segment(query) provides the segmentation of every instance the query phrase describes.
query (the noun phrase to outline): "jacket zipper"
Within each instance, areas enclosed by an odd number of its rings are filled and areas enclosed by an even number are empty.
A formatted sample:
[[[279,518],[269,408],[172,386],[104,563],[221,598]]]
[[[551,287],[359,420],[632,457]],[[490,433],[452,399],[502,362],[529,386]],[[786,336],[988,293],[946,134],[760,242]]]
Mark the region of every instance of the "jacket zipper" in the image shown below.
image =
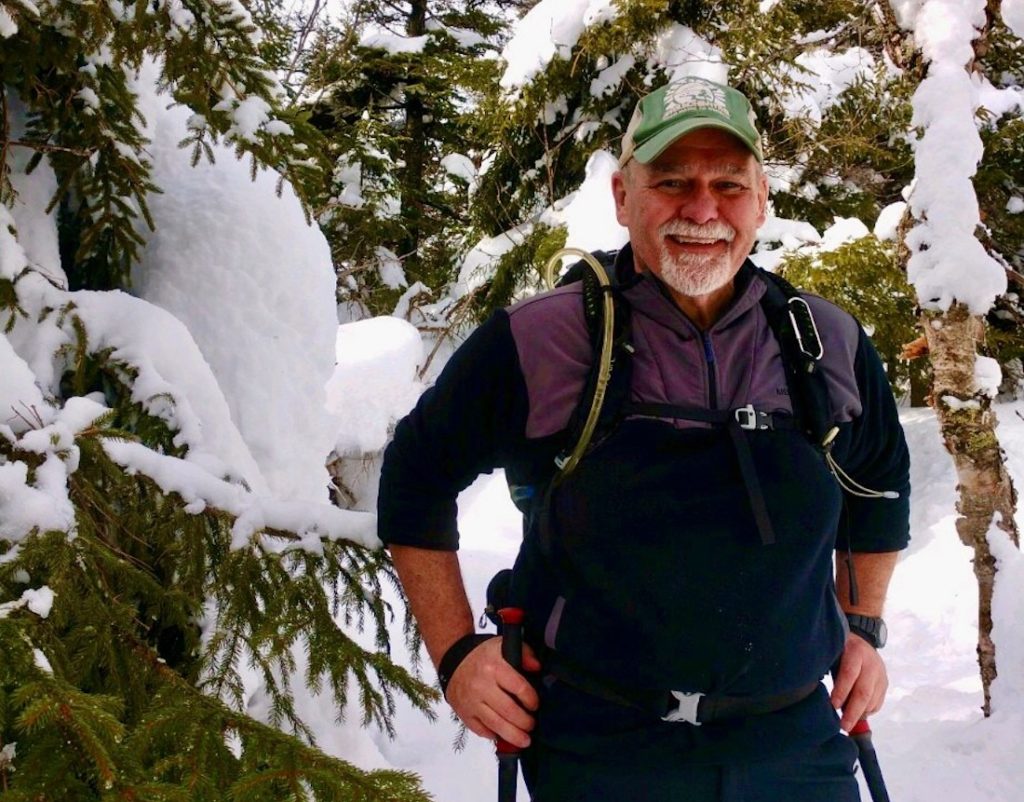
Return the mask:
[[[718,405],[716,376],[715,367],[715,357],[709,333],[701,331],[701,335],[708,372],[709,402],[710,409],[717,409]]]

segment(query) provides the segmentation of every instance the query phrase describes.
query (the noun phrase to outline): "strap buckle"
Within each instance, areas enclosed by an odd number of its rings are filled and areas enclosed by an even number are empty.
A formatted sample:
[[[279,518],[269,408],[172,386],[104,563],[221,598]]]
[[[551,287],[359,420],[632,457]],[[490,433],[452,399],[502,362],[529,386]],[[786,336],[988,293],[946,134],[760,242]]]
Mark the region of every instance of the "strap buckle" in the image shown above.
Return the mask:
[[[741,429],[748,430],[767,430],[772,428],[772,419],[770,414],[756,410],[751,403],[739,408],[734,411],[735,418]]]
[[[700,692],[688,693],[672,690],[671,694],[677,701],[677,708],[661,718],[668,722],[685,722],[697,727],[702,724],[698,719],[698,711],[700,700],[706,695]]]

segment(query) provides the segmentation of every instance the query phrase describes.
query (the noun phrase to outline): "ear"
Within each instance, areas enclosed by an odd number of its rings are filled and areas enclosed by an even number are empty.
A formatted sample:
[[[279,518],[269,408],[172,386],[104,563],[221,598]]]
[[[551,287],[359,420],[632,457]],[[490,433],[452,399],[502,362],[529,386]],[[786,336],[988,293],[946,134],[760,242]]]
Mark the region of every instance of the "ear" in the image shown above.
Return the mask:
[[[766,217],[766,211],[769,192],[768,182],[763,170],[759,169],[758,172],[758,227],[764,224]]]
[[[626,199],[628,192],[628,186],[629,179],[624,170],[619,170],[612,175],[611,182],[611,186],[615,205],[616,217],[618,222],[621,226],[628,227],[628,217],[626,213]]]

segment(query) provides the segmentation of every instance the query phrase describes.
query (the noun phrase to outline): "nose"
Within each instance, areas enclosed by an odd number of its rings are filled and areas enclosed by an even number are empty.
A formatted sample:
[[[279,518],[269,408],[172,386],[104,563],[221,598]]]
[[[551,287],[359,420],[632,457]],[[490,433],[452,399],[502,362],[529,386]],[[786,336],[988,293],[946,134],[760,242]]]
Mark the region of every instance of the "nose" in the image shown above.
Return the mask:
[[[679,217],[695,224],[702,225],[717,219],[717,200],[708,186],[696,186],[687,195],[679,210]]]

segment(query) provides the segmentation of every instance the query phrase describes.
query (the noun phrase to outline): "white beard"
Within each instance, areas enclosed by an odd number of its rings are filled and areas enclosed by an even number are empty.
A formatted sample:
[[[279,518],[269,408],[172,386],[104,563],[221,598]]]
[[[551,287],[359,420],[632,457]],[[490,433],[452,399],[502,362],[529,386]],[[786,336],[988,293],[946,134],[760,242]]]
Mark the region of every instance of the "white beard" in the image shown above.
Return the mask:
[[[660,278],[672,289],[687,297],[695,297],[709,295],[729,283],[736,274],[728,252],[719,254],[671,254],[667,246],[662,244],[659,257]],[[736,233],[731,227],[720,224],[703,227],[694,226],[678,223],[667,223],[659,229],[659,236],[675,235],[724,239],[730,243]]]

